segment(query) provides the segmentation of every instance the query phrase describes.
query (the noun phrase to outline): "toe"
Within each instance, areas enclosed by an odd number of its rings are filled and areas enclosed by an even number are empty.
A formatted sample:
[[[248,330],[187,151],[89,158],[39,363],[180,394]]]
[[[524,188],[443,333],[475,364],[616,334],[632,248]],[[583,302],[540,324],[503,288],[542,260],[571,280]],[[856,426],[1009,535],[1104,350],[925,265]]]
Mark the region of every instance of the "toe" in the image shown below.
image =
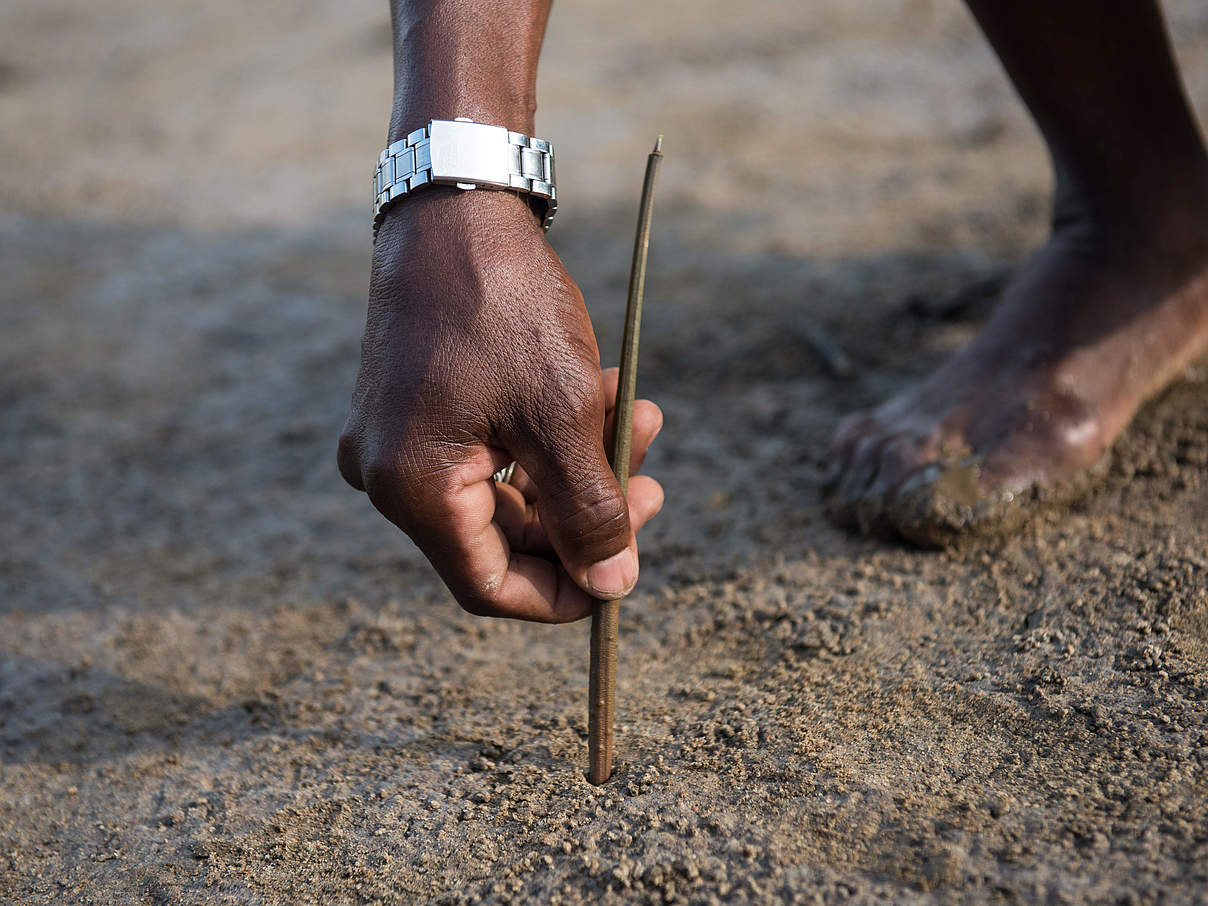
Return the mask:
[[[829,455],[834,459],[845,461],[850,457],[857,444],[876,428],[878,423],[870,413],[859,413],[844,418],[837,426],[830,445]]]
[[[929,461],[929,449],[935,446],[925,439],[909,435],[900,435],[888,438],[877,450],[877,463],[874,477],[862,491],[856,505],[856,520],[862,533],[887,538],[897,535],[888,511],[892,501],[902,484]]]
[[[892,499],[902,487],[923,469],[941,460],[941,438],[938,434],[909,431],[895,435],[882,447],[877,475],[869,493],[881,499]]]
[[[824,493],[831,494],[836,492],[849,469],[855,452],[859,444],[871,435],[878,432],[878,422],[869,414],[862,413],[844,418],[835,430],[828,452],[829,465],[823,483]]]
[[[831,517],[842,526],[853,529],[861,528],[859,510],[868,488],[875,480],[879,464],[880,450],[889,438],[882,434],[868,434],[858,441],[846,462],[841,465],[841,470],[828,502]]]
[[[837,495],[854,502],[863,496],[875,479],[879,468],[881,452],[889,439],[886,435],[868,435],[857,444],[837,490]]]

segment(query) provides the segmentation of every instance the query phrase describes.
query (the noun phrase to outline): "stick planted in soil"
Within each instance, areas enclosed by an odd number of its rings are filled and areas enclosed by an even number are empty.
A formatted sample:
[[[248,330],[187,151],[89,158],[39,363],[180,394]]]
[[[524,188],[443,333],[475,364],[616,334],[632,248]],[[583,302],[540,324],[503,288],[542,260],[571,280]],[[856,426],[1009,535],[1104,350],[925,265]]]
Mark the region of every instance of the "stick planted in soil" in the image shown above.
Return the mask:
[[[612,468],[623,493],[627,493],[641,313],[653,204],[653,191],[662,156],[660,135],[647,161],[630,273],[613,433],[610,446]],[[612,772],[619,609],[619,601],[601,601],[596,604],[592,617],[589,686],[589,780],[598,785],[607,781]]]

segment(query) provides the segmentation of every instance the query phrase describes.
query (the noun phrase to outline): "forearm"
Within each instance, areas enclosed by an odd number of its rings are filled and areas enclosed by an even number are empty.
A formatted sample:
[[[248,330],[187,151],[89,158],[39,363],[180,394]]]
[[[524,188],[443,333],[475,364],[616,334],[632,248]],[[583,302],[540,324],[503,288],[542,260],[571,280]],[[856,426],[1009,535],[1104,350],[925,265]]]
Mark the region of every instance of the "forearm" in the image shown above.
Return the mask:
[[[394,102],[388,139],[393,142],[432,119],[452,119],[460,115],[532,135],[536,105],[535,90],[538,57],[552,0],[391,0],[394,41]]]

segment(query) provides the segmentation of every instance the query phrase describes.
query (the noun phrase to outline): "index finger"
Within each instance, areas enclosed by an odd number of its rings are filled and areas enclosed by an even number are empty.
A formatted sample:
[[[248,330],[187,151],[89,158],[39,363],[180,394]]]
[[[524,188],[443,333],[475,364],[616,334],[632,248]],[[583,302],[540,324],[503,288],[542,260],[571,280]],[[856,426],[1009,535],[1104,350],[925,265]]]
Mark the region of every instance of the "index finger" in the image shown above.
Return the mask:
[[[375,500],[385,516],[405,530],[420,548],[464,609],[474,614],[550,623],[566,623],[589,616],[596,600],[582,590],[556,561],[512,550],[500,526],[493,521],[496,502],[495,484],[491,476],[509,460],[505,453],[482,448],[471,459],[447,471],[438,485],[432,484],[407,502],[398,494],[384,507]]]

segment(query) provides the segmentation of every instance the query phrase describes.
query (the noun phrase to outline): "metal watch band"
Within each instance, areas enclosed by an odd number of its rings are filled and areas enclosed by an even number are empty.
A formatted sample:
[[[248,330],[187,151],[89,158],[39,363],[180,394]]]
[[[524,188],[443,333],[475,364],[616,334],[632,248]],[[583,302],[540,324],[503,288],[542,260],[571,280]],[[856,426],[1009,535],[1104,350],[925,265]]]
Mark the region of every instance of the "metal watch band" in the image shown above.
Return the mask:
[[[548,230],[557,208],[553,148],[549,142],[508,130],[503,127],[477,123],[465,118],[450,120],[435,120],[382,150],[373,179],[374,240],[386,213],[395,202],[427,186],[437,184],[454,185],[463,189],[508,189],[527,195],[544,228]]]

